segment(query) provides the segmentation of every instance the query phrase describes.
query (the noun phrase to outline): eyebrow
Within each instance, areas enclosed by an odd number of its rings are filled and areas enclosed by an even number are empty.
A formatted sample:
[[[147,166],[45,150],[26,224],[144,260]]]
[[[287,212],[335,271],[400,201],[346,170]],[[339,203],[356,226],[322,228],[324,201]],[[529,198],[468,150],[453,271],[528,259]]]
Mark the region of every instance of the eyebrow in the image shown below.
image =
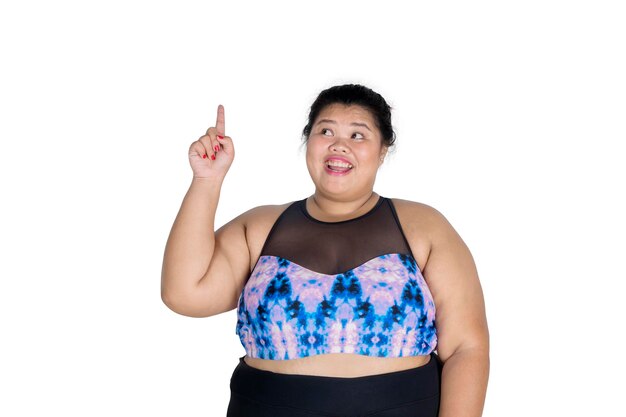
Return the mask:
[[[358,126],[363,127],[370,131],[371,133],[371,130],[366,123],[354,122],[350,124],[352,125],[350,126]],[[337,122],[333,120],[329,119],[320,119],[316,124],[324,123],[337,124]]]

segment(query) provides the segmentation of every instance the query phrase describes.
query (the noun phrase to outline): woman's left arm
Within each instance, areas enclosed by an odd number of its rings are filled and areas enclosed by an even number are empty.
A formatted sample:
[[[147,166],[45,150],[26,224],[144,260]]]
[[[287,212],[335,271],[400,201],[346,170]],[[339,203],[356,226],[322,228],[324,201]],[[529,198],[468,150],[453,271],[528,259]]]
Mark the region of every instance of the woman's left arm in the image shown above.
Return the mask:
[[[489,334],[486,317],[484,298],[475,263],[469,249],[456,231],[441,213],[433,209],[429,224],[431,246],[429,255],[422,272],[434,298],[436,310],[436,324],[438,341],[437,352],[444,364],[443,369],[439,417],[482,417],[487,387],[490,366],[489,349]]]

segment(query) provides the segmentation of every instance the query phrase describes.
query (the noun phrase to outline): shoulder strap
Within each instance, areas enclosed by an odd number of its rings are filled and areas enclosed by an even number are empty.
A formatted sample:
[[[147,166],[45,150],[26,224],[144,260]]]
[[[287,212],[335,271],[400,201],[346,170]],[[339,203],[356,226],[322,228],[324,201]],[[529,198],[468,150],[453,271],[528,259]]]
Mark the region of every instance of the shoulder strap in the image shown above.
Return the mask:
[[[407,249],[408,254],[412,254],[410,255],[413,256],[409,243],[404,232],[398,216],[394,205],[391,199],[389,198],[387,199],[386,199],[392,213],[398,229],[401,234]]]

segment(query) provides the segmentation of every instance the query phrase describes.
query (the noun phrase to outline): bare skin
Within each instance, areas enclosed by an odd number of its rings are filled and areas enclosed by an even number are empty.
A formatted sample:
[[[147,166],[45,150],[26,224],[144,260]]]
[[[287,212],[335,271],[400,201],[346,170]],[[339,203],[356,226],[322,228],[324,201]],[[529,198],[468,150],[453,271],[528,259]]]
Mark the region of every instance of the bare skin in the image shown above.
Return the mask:
[[[256,207],[235,218],[214,232],[214,220],[222,182],[234,156],[233,142],[224,132],[224,111],[220,106],[216,125],[190,147],[190,162],[194,171],[194,178],[175,221],[166,246],[162,275],[162,299],[174,312],[193,317],[207,317],[235,309],[240,295],[259,257],[261,249],[274,222],[289,204]],[[438,357],[444,362],[440,417],[479,416],[482,411],[489,369],[489,339],[482,291],[473,259],[466,245],[444,216],[432,207],[421,203],[393,198],[401,225],[416,260],[433,296],[437,312]],[[386,151],[371,115],[359,106],[330,105],[320,113],[307,142],[307,166],[316,191],[307,201],[307,211],[318,220],[334,222],[355,218],[369,211],[378,200],[373,188],[378,167],[382,164]],[[279,373],[345,377],[354,377],[386,373],[423,366],[430,360],[429,356],[382,358],[351,354],[323,354],[299,359],[283,360],[244,359],[250,366]],[[347,175],[331,175],[325,168],[325,161],[332,156],[345,158],[354,165]],[[214,157],[201,158],[204,153]]]

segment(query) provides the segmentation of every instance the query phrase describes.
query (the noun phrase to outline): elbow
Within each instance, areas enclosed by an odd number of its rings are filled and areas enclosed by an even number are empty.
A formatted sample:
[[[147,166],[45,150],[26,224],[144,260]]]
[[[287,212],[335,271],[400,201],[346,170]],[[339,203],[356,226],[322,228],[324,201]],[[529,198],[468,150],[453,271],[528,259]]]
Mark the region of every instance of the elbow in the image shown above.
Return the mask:
[[[183,314],[181,311],[181,304],[179,300],[169,291],[162,289],[161,292],[161,299],[164,304],[171,310],[179,314]]]
[[[475,346],[477,347],[468,348],[460,350],[455,352],[451,357],[457,358],[462,361],[465,360],[475,364],[480,364],[482,369],[486,372],[487,376],[490,371],[490,354],[488,346]]]
[[[168,292],[162,289],[161,292],[161,299],[164,304],[171,310],[178,313],[177,303],[171,293]]]
[[[192,301],[190,297],[181,294],[177,294],[162,288],[161,293],[161,300],[171,311],[184,316],[198,318],[208,317],[213,315],[204,308],[198,308]]]

